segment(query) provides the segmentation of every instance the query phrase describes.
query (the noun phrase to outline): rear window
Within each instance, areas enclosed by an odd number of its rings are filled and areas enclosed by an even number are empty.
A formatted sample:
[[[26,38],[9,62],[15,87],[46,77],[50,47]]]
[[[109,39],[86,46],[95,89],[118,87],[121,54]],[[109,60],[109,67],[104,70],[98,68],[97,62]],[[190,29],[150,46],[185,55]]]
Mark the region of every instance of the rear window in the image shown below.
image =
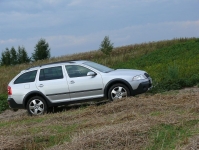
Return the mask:
[[[37,70],[33,71],[27,72],[19,76],[14,82],[14,84],[26,83],[30,82],[34,82],[35,81],[36,73],[37,75]]]
[[[56,67],[54,67],[42,69],[40,71],[39,81],[51,80],[58,79],[62,79],[63,77],[62,67],[60,66]]]

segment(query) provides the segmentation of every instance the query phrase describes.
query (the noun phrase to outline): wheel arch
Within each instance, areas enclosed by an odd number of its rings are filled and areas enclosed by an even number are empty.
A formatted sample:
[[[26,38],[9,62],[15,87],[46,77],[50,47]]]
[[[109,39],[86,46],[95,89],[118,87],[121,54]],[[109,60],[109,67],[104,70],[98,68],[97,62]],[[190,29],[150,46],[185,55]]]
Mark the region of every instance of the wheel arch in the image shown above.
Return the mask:
[[[42,97],[45,101],[47,105],[48,108],[49,106],[49,101],[46,97],[45,95],[38,91],[32,91],[28,93],[27,93],[24,98],[23,101],[23,107],[26,108],[28,100],[32,97],[37,96],[38,96]]]
[[[117,78],[119,79],[114,79],[108,82],[105,87],[104,90],[105,99],[106,97],[108,100],[108,92],[112,85],[120,83],[121,84],[125,84],[123,85],[127,86],[128,90],[129,88],[130,95],[132,95],[132,88],[130,84],[129,84],[126,80],[122,79]]]

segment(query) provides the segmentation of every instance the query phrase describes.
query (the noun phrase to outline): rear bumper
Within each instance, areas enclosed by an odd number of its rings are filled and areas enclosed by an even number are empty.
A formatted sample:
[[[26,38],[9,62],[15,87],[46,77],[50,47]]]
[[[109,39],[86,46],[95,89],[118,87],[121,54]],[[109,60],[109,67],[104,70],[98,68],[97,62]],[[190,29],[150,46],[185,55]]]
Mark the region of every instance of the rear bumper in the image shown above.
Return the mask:
[[[13,98],[8,98],[7,101],[8,99],[8,103],[10,107],[10,108],[17,109],[25,109],[23,105],[24,104],[17,104],[14,100]]]
[[[140,93],[144,93],[153,87],[152,86],[150,79],[149,81],[143,82],[139,84],[138,88],[132,91],[131,94],[131,95],[135,96],[134,95],[142,94]]]

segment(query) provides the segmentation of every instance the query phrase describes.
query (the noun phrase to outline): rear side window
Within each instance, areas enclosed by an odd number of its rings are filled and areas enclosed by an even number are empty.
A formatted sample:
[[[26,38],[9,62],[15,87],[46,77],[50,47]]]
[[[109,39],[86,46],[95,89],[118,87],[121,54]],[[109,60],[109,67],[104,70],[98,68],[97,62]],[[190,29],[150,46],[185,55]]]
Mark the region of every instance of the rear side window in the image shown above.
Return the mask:
[[[26,83],[30,82],[34,82],[35,81],[36,73],[37,75],[37,70],[33,71],[27,72],[19,76],[14,82],[14,84]]]
[[[56,67],[54,67],[42,69],[40,71],[39,81],[51,80],[58,79],[62,79],[63,77],[62,67],[60,66]]]

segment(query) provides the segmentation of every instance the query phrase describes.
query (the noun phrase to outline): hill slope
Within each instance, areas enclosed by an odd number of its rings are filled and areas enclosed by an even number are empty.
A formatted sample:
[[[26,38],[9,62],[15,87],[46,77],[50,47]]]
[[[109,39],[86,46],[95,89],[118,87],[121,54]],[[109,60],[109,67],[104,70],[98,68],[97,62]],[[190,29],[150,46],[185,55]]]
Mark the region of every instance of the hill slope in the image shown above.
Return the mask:
[[[196,148],[198,143],[194,137],[199,134],[199,105],[198,100],[199,96],[199,92],[198,88],[185,91],[175,91],[168,93],[152,95],[145,94],[138,96],[111,102],[71,106],[60,108],[54,113],[35,117],[31,117],[24,113],[20,115],[13,117],[10,115],[0,121],[0,149],[27,149],[32,150],[48,148],[52,150],[70,150],[85,149],[83,150],[96,149],[104,150],[111,149],[125,149],[129,150],[136,149],[148,149],[155,150],[160,149],[164,150],[175,149],[180,149],[189,147]],[[196,141],[190,145],[190,141]]]

